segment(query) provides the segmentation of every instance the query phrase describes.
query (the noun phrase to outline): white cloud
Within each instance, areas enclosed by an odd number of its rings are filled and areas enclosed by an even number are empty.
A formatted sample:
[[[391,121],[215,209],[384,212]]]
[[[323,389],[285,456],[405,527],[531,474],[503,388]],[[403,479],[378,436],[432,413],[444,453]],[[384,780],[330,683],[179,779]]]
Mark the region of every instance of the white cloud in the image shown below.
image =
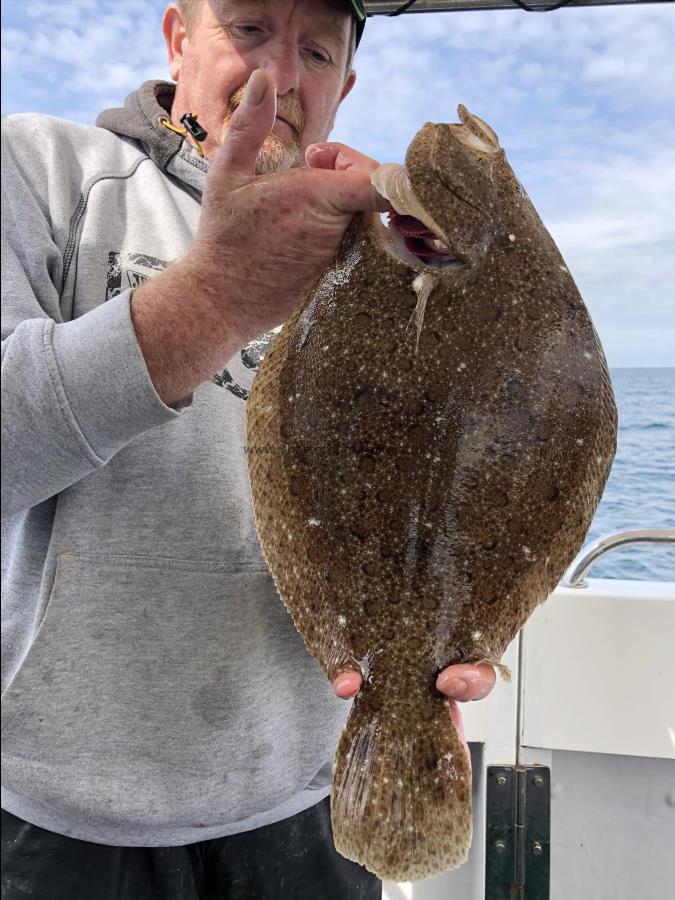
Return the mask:
[[[675,90],[675,18],[667,7],[641,5],[612,8],[574,8],[536,16],[517,11],[429,14],[371,18],[355,60],[360,82],[341,108],[333,136],[383,160],[401,160],[413,135],[425,121],[454,121],[459,101],[489,122],[499,134],[514,169],[562,250],[598,326],[612,365],[670,363],[668,336],[673,330],[674,162],[675,129],[670,111]],[[101,108],[121,105],[126,94],[146,79],[169,77],[161,27],[164,0],[3,0],[3,111],[41,110],[92,124]]]
[[[675,206],[675,130],[669,112],[675,92],[675,19],[662,9],[642,6],[637,8],[567,10],[538,16],[508,12],[432,15],[368,22],[363,48],[355,60],[360,82],[338,118],[335,136],[381,159],[401,160],[413,135],[424,121],[456,121],[455,106],[460,100],[495,127],[511,163],[563,253],[600,332],[611,365],[672,364],[672,334],[675,329],[675,253],[675,225],[672,211]]]

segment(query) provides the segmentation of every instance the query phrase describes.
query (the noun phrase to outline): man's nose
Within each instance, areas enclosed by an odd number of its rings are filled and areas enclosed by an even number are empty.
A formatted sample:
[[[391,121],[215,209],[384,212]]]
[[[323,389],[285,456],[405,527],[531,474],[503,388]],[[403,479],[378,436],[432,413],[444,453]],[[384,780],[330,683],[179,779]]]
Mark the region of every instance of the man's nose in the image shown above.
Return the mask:
[[[273,78],[276,85],[277,95],[282,95],[292,92],[297,94],[300,86],[300,55],[297,47],[285,43],[266,48],[267,52],[264,59],[260,61],[260,66],[266,70]]]

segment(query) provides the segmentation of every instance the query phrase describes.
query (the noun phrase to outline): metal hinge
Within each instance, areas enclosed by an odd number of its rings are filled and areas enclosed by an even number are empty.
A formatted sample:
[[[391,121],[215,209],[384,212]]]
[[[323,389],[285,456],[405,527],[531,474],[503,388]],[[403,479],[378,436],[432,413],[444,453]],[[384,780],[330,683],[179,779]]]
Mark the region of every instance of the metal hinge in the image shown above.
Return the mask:
[[[486,815],[486,885],[485,900],[549,900],[550,868],[550,769],[542,766],[496,766],[487,768]]]

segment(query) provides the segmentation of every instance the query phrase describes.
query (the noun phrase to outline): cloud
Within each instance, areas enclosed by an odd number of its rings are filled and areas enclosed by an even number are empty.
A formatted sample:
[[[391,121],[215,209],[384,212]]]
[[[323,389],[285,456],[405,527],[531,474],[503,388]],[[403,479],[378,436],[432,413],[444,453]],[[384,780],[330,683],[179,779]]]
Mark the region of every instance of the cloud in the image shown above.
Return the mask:
[[[370,20],[355,62],[360,82],[342,107],[334,136],[382,160],[402,161],[409,141],[423,121],[456,121],[455,105],[460,101],[495,127],[511,163],[560,248],[595,321],[612,365],[672,365],[672,333],[675,322],[674,298],[675,192],[675,130],[669,112],[675,90],[675,22],[669,11],[643,6],[636,8],[566,10],[535,16],[509,11],[415,16],[408,19]]]
[[[20,5],[15,1],[2,4],[9,7],[6,18],[12,22],[2,32],[4,82],[11,82],[11,90],[3,85],[3,114],[15,111],[35,111],[35,100],[51,104],[44,110],[59,115],[55,107],[65,105],[79,122],[93,125],[97,112],[111,101],[118,106],[127,94],[147,78],[169,78],[161,27],[162,12],[167,4],[154,0],[74,0],[47,2],[43,0],[26,0]],[[33,104],[21,108],[20,103],[26,99]]]
[[[402,161],[409,141],[424,121],[453,121],[460,101],[495,127],[513,167],[561,249],[597,324],[611,364],[669,364],[672,354],[667,338],[673,327],[675,173],[672,152],[675,130],[670,111],[675,90],[675,20],[670,9],[640,4],[635,6],[562,9],[555,13],[532,15],[519,11],[488,11],[370,18],[355,61],[360,80],[338,113],[334,136],[384,161]],[[121,105],[126,94],[146,79],[169,77],[160,20],[167,3],[155,0],[3,0],[3,111],[41,111],[92,124],[101,108]]]

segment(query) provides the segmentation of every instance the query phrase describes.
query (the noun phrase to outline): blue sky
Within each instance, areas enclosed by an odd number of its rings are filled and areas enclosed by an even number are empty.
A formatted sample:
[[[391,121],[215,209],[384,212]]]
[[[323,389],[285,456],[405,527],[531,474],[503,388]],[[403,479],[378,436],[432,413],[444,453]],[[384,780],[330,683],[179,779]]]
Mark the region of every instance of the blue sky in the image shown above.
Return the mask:
[[[587,304],[612,366],[673,366],[675,358],[675,121],[672,112],[675,89],[675,9],[669,4],[566,9],[544,15],[513,11],[425,14],[370,18],[355,63],[360,82],[342,106],[332,135],[383,161],[402,161],[408,143],[424,121],[455,121],[459,101],[489,122],[497,132],[512,165],[559,246]],[[164,0],[2,0],[2,113],[41,112],[92,124],[101,108],[120,105],[126,95],[145,79],[169,77],[161,28]]]

